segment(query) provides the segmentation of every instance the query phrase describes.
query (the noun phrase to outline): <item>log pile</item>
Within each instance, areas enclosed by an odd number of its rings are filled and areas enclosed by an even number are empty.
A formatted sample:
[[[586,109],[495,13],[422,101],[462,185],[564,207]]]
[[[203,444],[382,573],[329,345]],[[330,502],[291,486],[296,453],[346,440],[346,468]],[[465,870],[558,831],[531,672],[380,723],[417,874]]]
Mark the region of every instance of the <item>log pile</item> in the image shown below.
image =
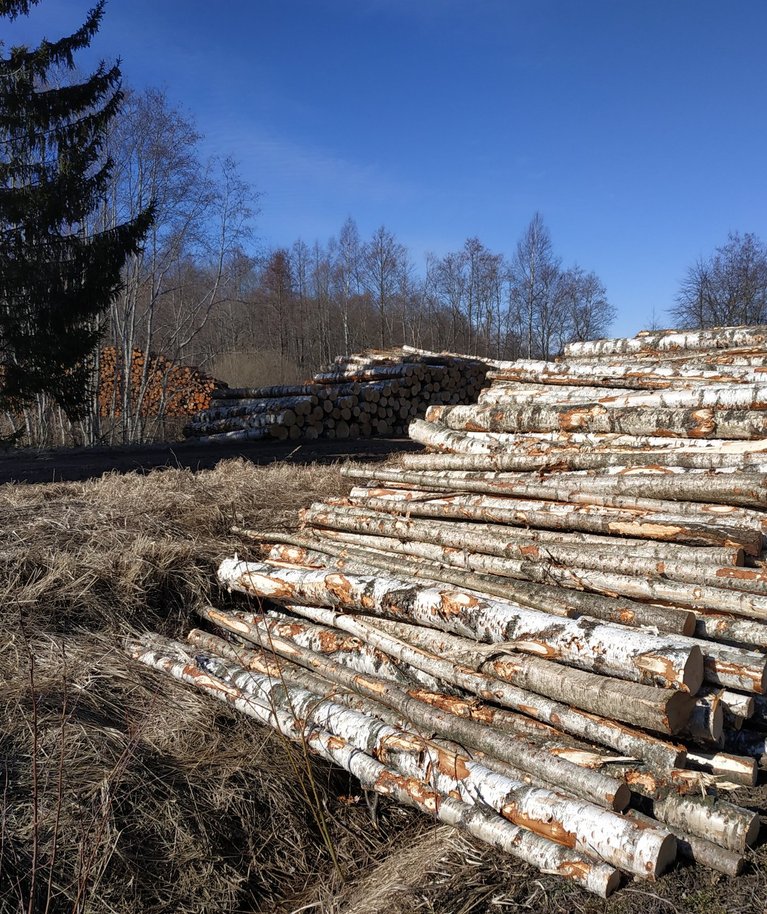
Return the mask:
[[[221,389],[213,392],[211,404],[194,417],[185,430],[186,435],[211,443],[234,440],[335,438],[342,439],[377,436],[406,435],[411,419],[423,417],[429,405],[473,403],[483,386],[488,369],[501,363],[448,353],[438,354],[406,347],[388,350],[377,350],[336,358],[335,362],[302,385]]]
[[[141,349],[133,350],[130,366],[126,369],[123,358],[114,347],[105,347],[100,352],[98,374],[98,400],[100,415],[104,417],[120,417],[123,413],[127,378],[131,413],[149,417],[163,416],[170,417],[193,416],[210,406],[212,396],[226,387],[222,383],[206,375],[197,368],[181,365],[162,355],[149,355]]]
[[[149,635],[127,647],[135,659],[219,698],[355,775],[365,788],[388,795],[603,897],[615,890],[624,876],[655,880],[680,856],[732,877],[743,870],[761,825],[745,794],[767,765],[767,390],[767,328],[727,328],[693,333],[666,332],[569,346],[561,361],[501,363],[475,406],[434,405],[410,432],[431,449],[390,464],[343,470],[355,483],[348,497],[315,504],[304,511],[299,534],[279,537],[233,528],[256,553],[255,560],[226,559],[217,571],[221,586],[256,601],[237,610],[201,609],[207,631],[193,630],[184,645]]]

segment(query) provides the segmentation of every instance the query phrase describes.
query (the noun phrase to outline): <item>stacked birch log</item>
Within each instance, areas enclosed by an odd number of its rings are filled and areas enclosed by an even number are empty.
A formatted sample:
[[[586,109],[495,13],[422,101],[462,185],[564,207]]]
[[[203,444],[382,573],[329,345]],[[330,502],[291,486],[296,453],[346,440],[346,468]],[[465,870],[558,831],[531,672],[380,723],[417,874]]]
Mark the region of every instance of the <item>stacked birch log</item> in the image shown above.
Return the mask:
[[[128,646],[133,657],[228,703],[355,775],[365,788],[384,793],[604,897],[627,876],[654,879],[682,856],[732,877],[740,873],[759,834],[760,816],[747,806],[761,766],[767,768],[767,512],[767,328],[726,328],[692,333],[647,333],[632,339],[572,344],[556,364],[530,361],[501,364],[476,406],[432,406],[410,432],[433,450],[401,456],[396,465],[345,468],[357,485],[348,496],[306,508],[300,534],[274,537],[234,528],[261,550],[257,561],[225,560],[217,572],[221,585],[257,601],[241,610],[201,609],[201,614],[220,634],[193,630],[186,645],[149,636]]]
[[[105,347],[100,351],[98,371],[98,400],[101,417],[122,416],[127,382],[131,408],[144,416],[190,417],[209,407],[211,400],[225,385],[196,368],[178,364],[162,355],[148,355],[144,350],[133,349],[130,367],[126,367],[123,358],[114,347]]]
[[[339,357],[310,381],[302,385],[221,389],[213,392],[211,405],[194,417],[185,430],[186,435],[211,443],[234,440],[335,438],[342,439],[377,436],[406,435],[410,420],[423,416],[429,404],[473,403],[484,385],[487,369],[501,363],[448,353],[438,354],[406,347]]]

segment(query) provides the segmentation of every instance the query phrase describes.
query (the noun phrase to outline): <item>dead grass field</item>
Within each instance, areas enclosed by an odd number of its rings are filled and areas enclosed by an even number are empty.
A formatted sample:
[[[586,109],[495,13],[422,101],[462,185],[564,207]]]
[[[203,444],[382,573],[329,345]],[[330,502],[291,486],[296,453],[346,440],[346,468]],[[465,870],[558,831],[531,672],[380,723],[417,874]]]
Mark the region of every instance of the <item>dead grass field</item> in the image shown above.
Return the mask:
[[[681,868],[655,885],[633,882],[606,903],[383,800],[369,803],[346,774],[305,758],[276,735],[187,688],[128,662],[116,648],[124,634],[149,629],[180,637],[195,623],[195,602],[229,600],[213,587],[215,566],[225,555],[248,550],[228,532],[234,522],[267,531],[292,529],[299,506],[345,490],[335,467],[258,467],[233,459],[210,471],[168,470],[75,483],[0,486],[0,685],[3,717],[0,738],[0,912],[261,912],[335,914],[434,912],[445,914],[496,911],[722,914],[764,914],[767,897],[767,852],[758,850],[746,875],[733,881],[699,868]],[[763,789],[753,793],[755,808],[767,809]]]

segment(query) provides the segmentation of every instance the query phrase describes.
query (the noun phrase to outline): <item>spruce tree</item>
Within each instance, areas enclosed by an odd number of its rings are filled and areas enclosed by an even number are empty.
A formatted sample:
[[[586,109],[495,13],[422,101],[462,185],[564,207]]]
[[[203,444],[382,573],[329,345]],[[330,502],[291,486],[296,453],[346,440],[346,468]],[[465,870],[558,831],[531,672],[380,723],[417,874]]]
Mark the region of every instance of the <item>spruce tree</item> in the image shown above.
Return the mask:
[[[37,47],[0,47],[0,408],[18,408],[45,392],[74,420],[86,414],[91,357],[100,339],[100,317],[119,289],[125,258],[138,250],[154,216],[151,205],[131,222],[99,232],[88,229],[109,184],[112,162],[104,153],[109,123],[117,116],[122,98],[119,63],[109,66],[103,62],[84,80],[74,80],[75,53],[87,47],[100,27],[105,0],[99,0],[76,33],[55,41],[43,40]],[[41,0],[0,0],[0,16],[10,20],[27,13]]]

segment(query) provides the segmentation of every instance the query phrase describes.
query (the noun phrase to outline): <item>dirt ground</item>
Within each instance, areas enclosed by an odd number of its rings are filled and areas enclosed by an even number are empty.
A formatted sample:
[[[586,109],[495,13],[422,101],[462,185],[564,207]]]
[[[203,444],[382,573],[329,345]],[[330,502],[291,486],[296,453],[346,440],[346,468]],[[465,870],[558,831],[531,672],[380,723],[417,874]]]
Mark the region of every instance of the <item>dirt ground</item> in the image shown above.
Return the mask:
[[[326,464],[343,459],[370,460],[401,452],[422,449],[420,445],[405,438],[373,438],[356,440],[318,440],[310,442],[247,442],[207,445],[191,440],[168,444],[91,448],[69,448],[42,450],[24,449],[0,453],[0,484],[11,482],[39,483],[44,482],[80,481],[100,476],[111,471],[122,473],[168,467],[185,468],[194,470],[213,469],[221,460],[242,458],[258,465],[267,465],[277,460],[298,465],[314,463]]]
[[[211,601],[224,605],[242,600],[216,591],[213,574],[220,560],[236,551],[247,558],[249,548],[229,532],[233,523],[272,532],[294,528],[299,507],[346,490],[336,465],[254,464],[239,458],[199,472],[171,467],[160,472],[110,473],[87,481],[0,485],[0,791],[0,912],[194,912],[200,914],[255,912],[338,914],[470,914],[525,911],[564,914],[763,914],[767,897],[767,850],[757,849],[744,876],[732,880],[697,867],[681,866],[655,884],[633,881],[605,902],[394,804],[364,796],[347,774],[307,758],[272,732],[200,694],[128,661],[118,648],[124,636],[149,629],[180,638],[199,621],[193,607]],[[748,795],[748,805],[767,813],[764,787]]]

